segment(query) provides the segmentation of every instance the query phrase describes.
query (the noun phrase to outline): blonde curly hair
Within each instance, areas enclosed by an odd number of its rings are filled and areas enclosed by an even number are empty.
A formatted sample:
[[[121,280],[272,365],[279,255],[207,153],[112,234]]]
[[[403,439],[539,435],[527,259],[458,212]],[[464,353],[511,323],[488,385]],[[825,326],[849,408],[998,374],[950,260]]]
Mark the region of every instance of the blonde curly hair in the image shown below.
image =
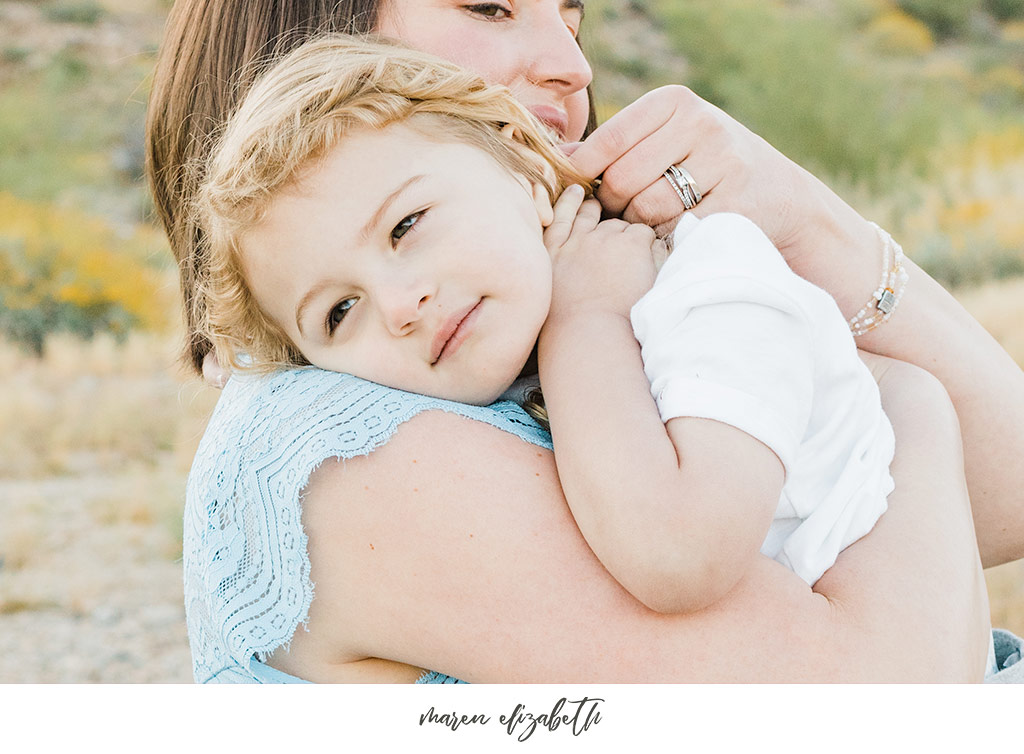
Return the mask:
[[[342,35],[329,35],[307,42],[272,66],[248,93],[215,144],[195,202],[196,221],[205,230],[208,247],[195,315],[222,365],[242,369],[264,370],[309,363],[290,339],[258,306],[241,271],[239,242],[244,231],[260,221],[278,193],[300,181],[312,165],[325,156],[350,133],[365,129],[380,129],[400,121],[434,141],[465,143],[482,149],[506,169],[546,189],[552,203],[566,186],[576,182],[589,188],[591,182],[577,173],[537,120],[502,86],[487,85],[482,79],[442,59],[392,43]]]

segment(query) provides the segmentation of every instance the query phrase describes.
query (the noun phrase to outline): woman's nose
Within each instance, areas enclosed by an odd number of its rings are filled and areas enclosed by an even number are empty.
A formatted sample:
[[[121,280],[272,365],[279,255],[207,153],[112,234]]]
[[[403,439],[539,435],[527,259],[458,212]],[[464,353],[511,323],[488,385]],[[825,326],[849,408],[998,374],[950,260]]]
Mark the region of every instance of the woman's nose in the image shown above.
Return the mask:
[[[542,86],[560,88],[566,95],[586,88],[592,80],[592,70],[571,30],[567,27],[558,9],[558,5],[554,3],[534,17],[535,21],[525,31],[522,54],[529,56],[528,76],[533,83]]]

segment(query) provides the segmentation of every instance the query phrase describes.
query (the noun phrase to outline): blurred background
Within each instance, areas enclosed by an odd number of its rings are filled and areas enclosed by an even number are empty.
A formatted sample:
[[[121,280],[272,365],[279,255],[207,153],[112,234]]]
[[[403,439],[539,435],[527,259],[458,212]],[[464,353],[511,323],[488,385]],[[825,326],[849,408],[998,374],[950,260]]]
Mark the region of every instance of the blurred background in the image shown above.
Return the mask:
[[[142,179],[144,115],[150,74],[170,1],[162,0],[0,0],[0,682],[190,682],[181,585],[181,514],[187,470],[217,394],[182,369],[177,358],[181,342],[175,273]],[[1024,363],[1024,0],[587,0],[586,47],[594,65],[599,114],[602,120],[655,85],[685,82],[831,184],[864,215],[890,230],[912,257],[953,291],[1020,363]],[[1024,571],[1015,563],[988,572],[994,624],[1024,634]]]

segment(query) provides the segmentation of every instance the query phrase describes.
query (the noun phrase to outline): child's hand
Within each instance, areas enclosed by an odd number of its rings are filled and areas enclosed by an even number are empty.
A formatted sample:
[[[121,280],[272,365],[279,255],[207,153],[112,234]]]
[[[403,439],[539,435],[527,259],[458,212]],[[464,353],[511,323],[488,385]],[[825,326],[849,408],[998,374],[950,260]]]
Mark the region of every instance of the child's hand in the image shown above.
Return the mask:
[[[656,275],[655,258],[664,259],[664,243],[656,238],[654,231],[646,225],[629,223],[616,219],[600,221],[601,207],[595,199],[584,200],[584,192],[580,186],[569,186],[555,203],[553,221],[544,233],[544,242],[552,257],[553,277],[552,303],[550,316],[591,310],[617,313],[628,318],[630,308],[653,284]]]

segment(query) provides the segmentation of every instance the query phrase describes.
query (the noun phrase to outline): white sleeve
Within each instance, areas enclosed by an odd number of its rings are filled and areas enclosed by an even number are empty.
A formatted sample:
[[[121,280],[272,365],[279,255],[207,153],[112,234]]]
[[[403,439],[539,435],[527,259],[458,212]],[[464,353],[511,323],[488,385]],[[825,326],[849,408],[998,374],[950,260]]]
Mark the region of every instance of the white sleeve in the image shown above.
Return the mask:
[[[702,220],[686,215],[676,230],[672,252],[652,288],[631,310],[633,330],[641,345],[644,367],[663,422],[680,416],[714,419],[738,428],[771,448],[789,471],[809,422],[813,389],[814,358],[811,323],[800,298],[807,283],[790,270],[775,247],[756,225],[738,214],[715,214]]]

